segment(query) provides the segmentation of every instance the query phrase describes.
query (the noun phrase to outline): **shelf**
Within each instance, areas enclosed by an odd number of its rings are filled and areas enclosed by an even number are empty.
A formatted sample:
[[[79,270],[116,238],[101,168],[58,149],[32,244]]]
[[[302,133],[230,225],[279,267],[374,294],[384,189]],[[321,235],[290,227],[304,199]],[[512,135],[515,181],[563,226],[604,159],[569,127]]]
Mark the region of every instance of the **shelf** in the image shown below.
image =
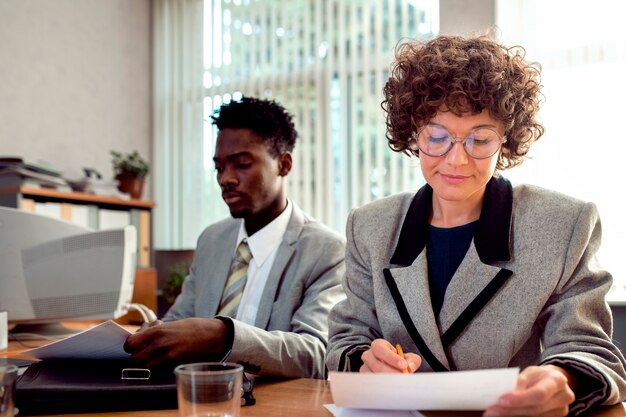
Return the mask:
[[[52,199],[60,201],[67,201],[83,203],[92,203],[102,205],[124,206],[128,207],[150,209],[155,206],[154,201],[133,199],[126,200],[110,196],[103,196],[94,194],[79,192],[58,191],[54,189],[40,188],[36,188],[24,186],[19,186],[15,187],[10,187],[0,188],[0,194],[21,194],[25,197],[42,197],[48,199]]]

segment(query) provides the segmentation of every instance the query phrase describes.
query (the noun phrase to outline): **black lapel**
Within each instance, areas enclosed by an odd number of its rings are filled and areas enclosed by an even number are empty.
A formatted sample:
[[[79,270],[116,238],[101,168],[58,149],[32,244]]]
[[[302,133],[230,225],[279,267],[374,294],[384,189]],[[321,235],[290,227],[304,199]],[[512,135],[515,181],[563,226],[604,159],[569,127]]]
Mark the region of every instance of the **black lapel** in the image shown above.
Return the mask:
[[[449,371],[436,357],[424,341],[414,324],[412,320],[393,277],[389,269],[385,268],[383,271],[384,277],[403,323],[408,332],[423,358],[431,367],[435,371]]]
[[[512,274],[512,271],[505,269],[501,269],[489,283],[467,307],[442,336],[441,339],[443,347],[447,351],[454,341],[455,341],[471,322],[493,297],[496,293],[506,282]]]
[[[509,181],[501,176],[491,178],[487,185],[481,213],[476,230],[474,240],[479,257],[483,263],[488,264],[499,261],[507,261],[511,258],[509,246],[513,198],[513,190]],[[432,189],[427,183],[416,193],[406,214],[394,253],[389,264],[407,266],[411,265],[426,245],[428,221],[432,205]]]
[[[390,261],[391,264],[407,266],[411,265],[425,246],[427,241],[427,235],[426,230],[432,203],[432,189],[427,183],[417,192],[410,205],[404,220],[395,251]]]
[[[510,250],[510,232],[512,217],[513,191],[511,183],[505,178],[498,176],[491,179],[487,185],[480,218],[475,233],[474,240],[478,255],[482,262],[486,264],[491,264],[497,261],[507,261],[511,259]]]

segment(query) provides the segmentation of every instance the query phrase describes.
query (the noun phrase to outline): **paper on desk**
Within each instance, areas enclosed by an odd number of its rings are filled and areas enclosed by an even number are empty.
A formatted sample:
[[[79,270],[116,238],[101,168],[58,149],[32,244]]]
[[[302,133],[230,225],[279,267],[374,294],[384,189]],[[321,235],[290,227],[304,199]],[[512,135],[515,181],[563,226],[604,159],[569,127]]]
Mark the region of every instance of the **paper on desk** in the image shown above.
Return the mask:
[[[484,370],[441,372],[420,372],[408,375],[404,374],[345,373],[337,372],[330,372],[329,377],[332,397],[336,406],[348,408],[394,410],[482,410],[496,403],[499,396],[514,389],[520,368],[501,368]]]
[[[328,409],[335,417],[425,417],[423,414],[415,410],[376,410],[364,409],[344,408],[338,407],[333,404],[325,404],[324,407]]]
[[[23,352],[24,355],[40,359],[97,359],[110,360],[129,359],[130,355],[123,350],[123,346],[126,339],[131,333],[113,321],[109,320],[89,329],[50,344]]]

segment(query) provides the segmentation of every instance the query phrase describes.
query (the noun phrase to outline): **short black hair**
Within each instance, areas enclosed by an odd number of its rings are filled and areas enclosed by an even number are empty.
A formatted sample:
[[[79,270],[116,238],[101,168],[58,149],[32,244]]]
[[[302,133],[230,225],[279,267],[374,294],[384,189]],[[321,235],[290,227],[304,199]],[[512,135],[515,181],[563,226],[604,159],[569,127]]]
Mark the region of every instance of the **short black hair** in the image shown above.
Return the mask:
[[[243,97],[239,100],[234,100],[224,104],[210,116],[213,124],[220,130],[230,128],[236,129],[241,128],[250,129],[266,143],[271,153],[275,157],[287,151],[291,152],[294,148],[297,136],[297,132],[294,125],[292,115],[288,113],[286,109],[273,100],[261,99],[250,97]]]

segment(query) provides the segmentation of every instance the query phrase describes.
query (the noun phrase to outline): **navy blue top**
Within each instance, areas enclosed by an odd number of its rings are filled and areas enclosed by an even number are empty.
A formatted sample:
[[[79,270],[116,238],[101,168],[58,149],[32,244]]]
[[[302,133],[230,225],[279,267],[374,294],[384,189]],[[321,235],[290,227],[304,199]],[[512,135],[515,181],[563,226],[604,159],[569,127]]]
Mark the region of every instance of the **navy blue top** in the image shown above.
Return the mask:
[[[476,225],[478,221],[474,221],[465,225],[449,228],[441,228],[430,225],[428,231],[427,254],[431,299],[435,316],[437,318],[442,306],[446,290],[453,276],[468,250],[474,235]]]

